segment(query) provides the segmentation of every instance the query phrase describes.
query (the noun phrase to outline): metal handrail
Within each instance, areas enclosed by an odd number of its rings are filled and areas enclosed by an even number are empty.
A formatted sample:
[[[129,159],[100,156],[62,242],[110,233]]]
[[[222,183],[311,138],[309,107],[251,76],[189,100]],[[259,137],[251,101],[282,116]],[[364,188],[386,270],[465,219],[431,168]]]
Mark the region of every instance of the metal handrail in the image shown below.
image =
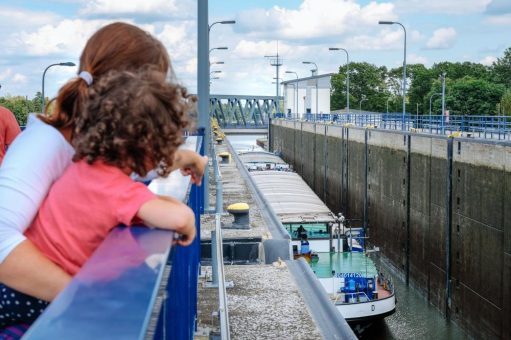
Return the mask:
[[[336,299],[335,297],[334,304],[337,304],[340,297],[343,297],[343,295],[344,294],[344,296],[349,296],[354,297],[352,296],[356,294],[358,295],[362,294],[366,296],[367,301],[371,301],[365,292],[359,292],[347,293],[341,293],[337,292]]]
[[[404,120],[401,114],[368,112],[357,112],[353,111],[350,113],[322,114],[318,115],[308,114],[304,115],[303,120],[315,123],[327,123],[339,125],[349,124],[354,126],[367,127],[395,130],[409,130],[415,132],[450,135],[454,132],[462,132],[474,137],[497,139],[511,139],[511,116],[456,115],[445,116],[439,115],[407,115]],[[282,118],[293,121],[298,120],[291,118]]]
[[[228,312],[228,307],[226,290],[225,277],[223,257],[223,240],[220,219],[221,214],[216,212],[215,217],[215,228],[217,239],[216,254],[218,266],[217,264],[218,289],[219,293],[219,316],[220,320],[221,340],[230,340],[230,332]]]

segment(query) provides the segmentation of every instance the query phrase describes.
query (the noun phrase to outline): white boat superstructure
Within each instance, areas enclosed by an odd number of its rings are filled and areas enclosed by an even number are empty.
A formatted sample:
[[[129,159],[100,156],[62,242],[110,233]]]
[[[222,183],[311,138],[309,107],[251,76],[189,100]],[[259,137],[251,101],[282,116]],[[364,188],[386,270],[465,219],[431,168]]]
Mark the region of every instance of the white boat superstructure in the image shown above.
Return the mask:
[[[304,257],[309,263],[316,276],[336,307],[348,322],[355,323],[382,318],[394,312],[396,303],[392,281],[376,270],[374,263],[364,249],[365,234],[363,228],[345,228],[342,216],[336,217],[299,175],[293,172],[285,162],[274,154],[259,151],[240,153],[240,158],[249,171],[250,175],[258,189],[272,208],[289,234],[292,240],[293,254],[295,258]]]

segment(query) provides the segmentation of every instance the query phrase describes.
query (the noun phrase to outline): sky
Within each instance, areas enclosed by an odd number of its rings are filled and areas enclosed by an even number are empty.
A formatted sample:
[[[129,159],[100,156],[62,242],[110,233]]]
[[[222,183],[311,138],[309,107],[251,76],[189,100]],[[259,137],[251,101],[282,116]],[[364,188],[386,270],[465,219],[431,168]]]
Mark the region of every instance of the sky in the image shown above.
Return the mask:
[[[294,74],[285,74],[286,70],[296,72],[302,78],[310,75],[311,66],[301,63],[308,60],[317,64],[319,74],[334,72],[347,61],[343,51],[329,51],[328,47],[341,47],[348,50],[351,62],[367,62],[392,68],[402,65],[404,48],[403,29],[397,25],[378,25],[379,20],[398,21],[407,29],[407,63],[422,63],[429,67],[435,63],[444,61],[459,62],[468,61],[491,65],[511,44],[511,0],[395,0],[377,1],[355,0],[209,0],[209,23],[221,20],[237,20],[235,25],[214,25],[210,35],[210,48],[226,46],[229,50],[213,50],[210,55],[211,62],[224,61],[223,65],[213,64],[211,71],[222,71],[211,83],[211,94],[275,95],[275,69],[264,56],[279,53],[283,60],[280,77],[286,80],[295,78]],[[0,34],[1,38],[0,75],[0,96],[17,95],[32,97],[40,90],[43,71],[50,64],[69,61],[78,64],[78,60],[86,41],[97,29],[110,22],[121,21],[136,24],[161,40],[168,49],[177,77],[192,93],[196,93],[197,55],[197,0],[0,0]],[[53,66],[47,71],[45,79],[45,95],[52,98],[62,85],[77,74],[78,67]]]

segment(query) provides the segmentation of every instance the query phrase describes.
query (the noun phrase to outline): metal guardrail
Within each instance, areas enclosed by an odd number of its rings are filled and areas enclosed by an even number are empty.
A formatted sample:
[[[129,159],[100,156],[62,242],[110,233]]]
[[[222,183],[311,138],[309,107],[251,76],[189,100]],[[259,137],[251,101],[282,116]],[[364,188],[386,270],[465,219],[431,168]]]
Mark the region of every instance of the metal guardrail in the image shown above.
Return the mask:
[[[200,211],[203,206],[203,199],[202,187],[193,186],[190,191],[189,178],[183,178],[178,171],[169,176],[169,181],[161,183],[156,193],[161,194],[172,192],[173,196],[188,203],[195,213],[198,232],[193,244],[187,247],[171,247],[175,232],[143,227],[118,227],[113,230],[68,286],[50,305],[23,337],[27,339],[50,339],[54,338],[71,339],[193,339],[197,310],[197,285],[200,256]],[[202,145],[202,137],[187,138],[190,148],[196,149]]]
[[[384,129],[403,130],[434,134],[448,135],[458,132],[464,133],[468,137],[474,137],[490,139],[507,140],[511,139],[511,116],[456,115],[445,116],[439,115],[416,115],[406,114],[403,120],[403,115],[399,113],[381,113],[357,111],[352,113],[332,114],[305,114],[302,120],[316,122],[330,123],[342,125],[347,124],[364,127],[375,127]],[[283,115],[279,118],[290,120],[296,120]]]
[[[217,266],[214,269],[216,269],[216,276],[218,280],[219,304],[219,313],[221,336],[221,340],[230,340],[230,332],[228,310],[228,306],[226,290],[225,274],[224,270],[223,253],[223,239],[220,218],[221,214],[216,212],[215,221],[216,247],[215,246],[216,254],[215,253]]]

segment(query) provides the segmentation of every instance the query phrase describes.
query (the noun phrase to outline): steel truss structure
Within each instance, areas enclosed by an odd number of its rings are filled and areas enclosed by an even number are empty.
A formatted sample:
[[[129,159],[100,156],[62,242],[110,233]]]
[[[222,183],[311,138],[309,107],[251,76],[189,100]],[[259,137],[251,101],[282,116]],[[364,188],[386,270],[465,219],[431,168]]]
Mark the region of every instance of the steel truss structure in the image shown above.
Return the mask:
[[[283,97],[267,96],[233,95],[210,95],[210,116],[216,118],[220,126],[226,128],[267,128],[268,124],[270,118],[278,117],[282,111],[279,105],[282,103]]]

